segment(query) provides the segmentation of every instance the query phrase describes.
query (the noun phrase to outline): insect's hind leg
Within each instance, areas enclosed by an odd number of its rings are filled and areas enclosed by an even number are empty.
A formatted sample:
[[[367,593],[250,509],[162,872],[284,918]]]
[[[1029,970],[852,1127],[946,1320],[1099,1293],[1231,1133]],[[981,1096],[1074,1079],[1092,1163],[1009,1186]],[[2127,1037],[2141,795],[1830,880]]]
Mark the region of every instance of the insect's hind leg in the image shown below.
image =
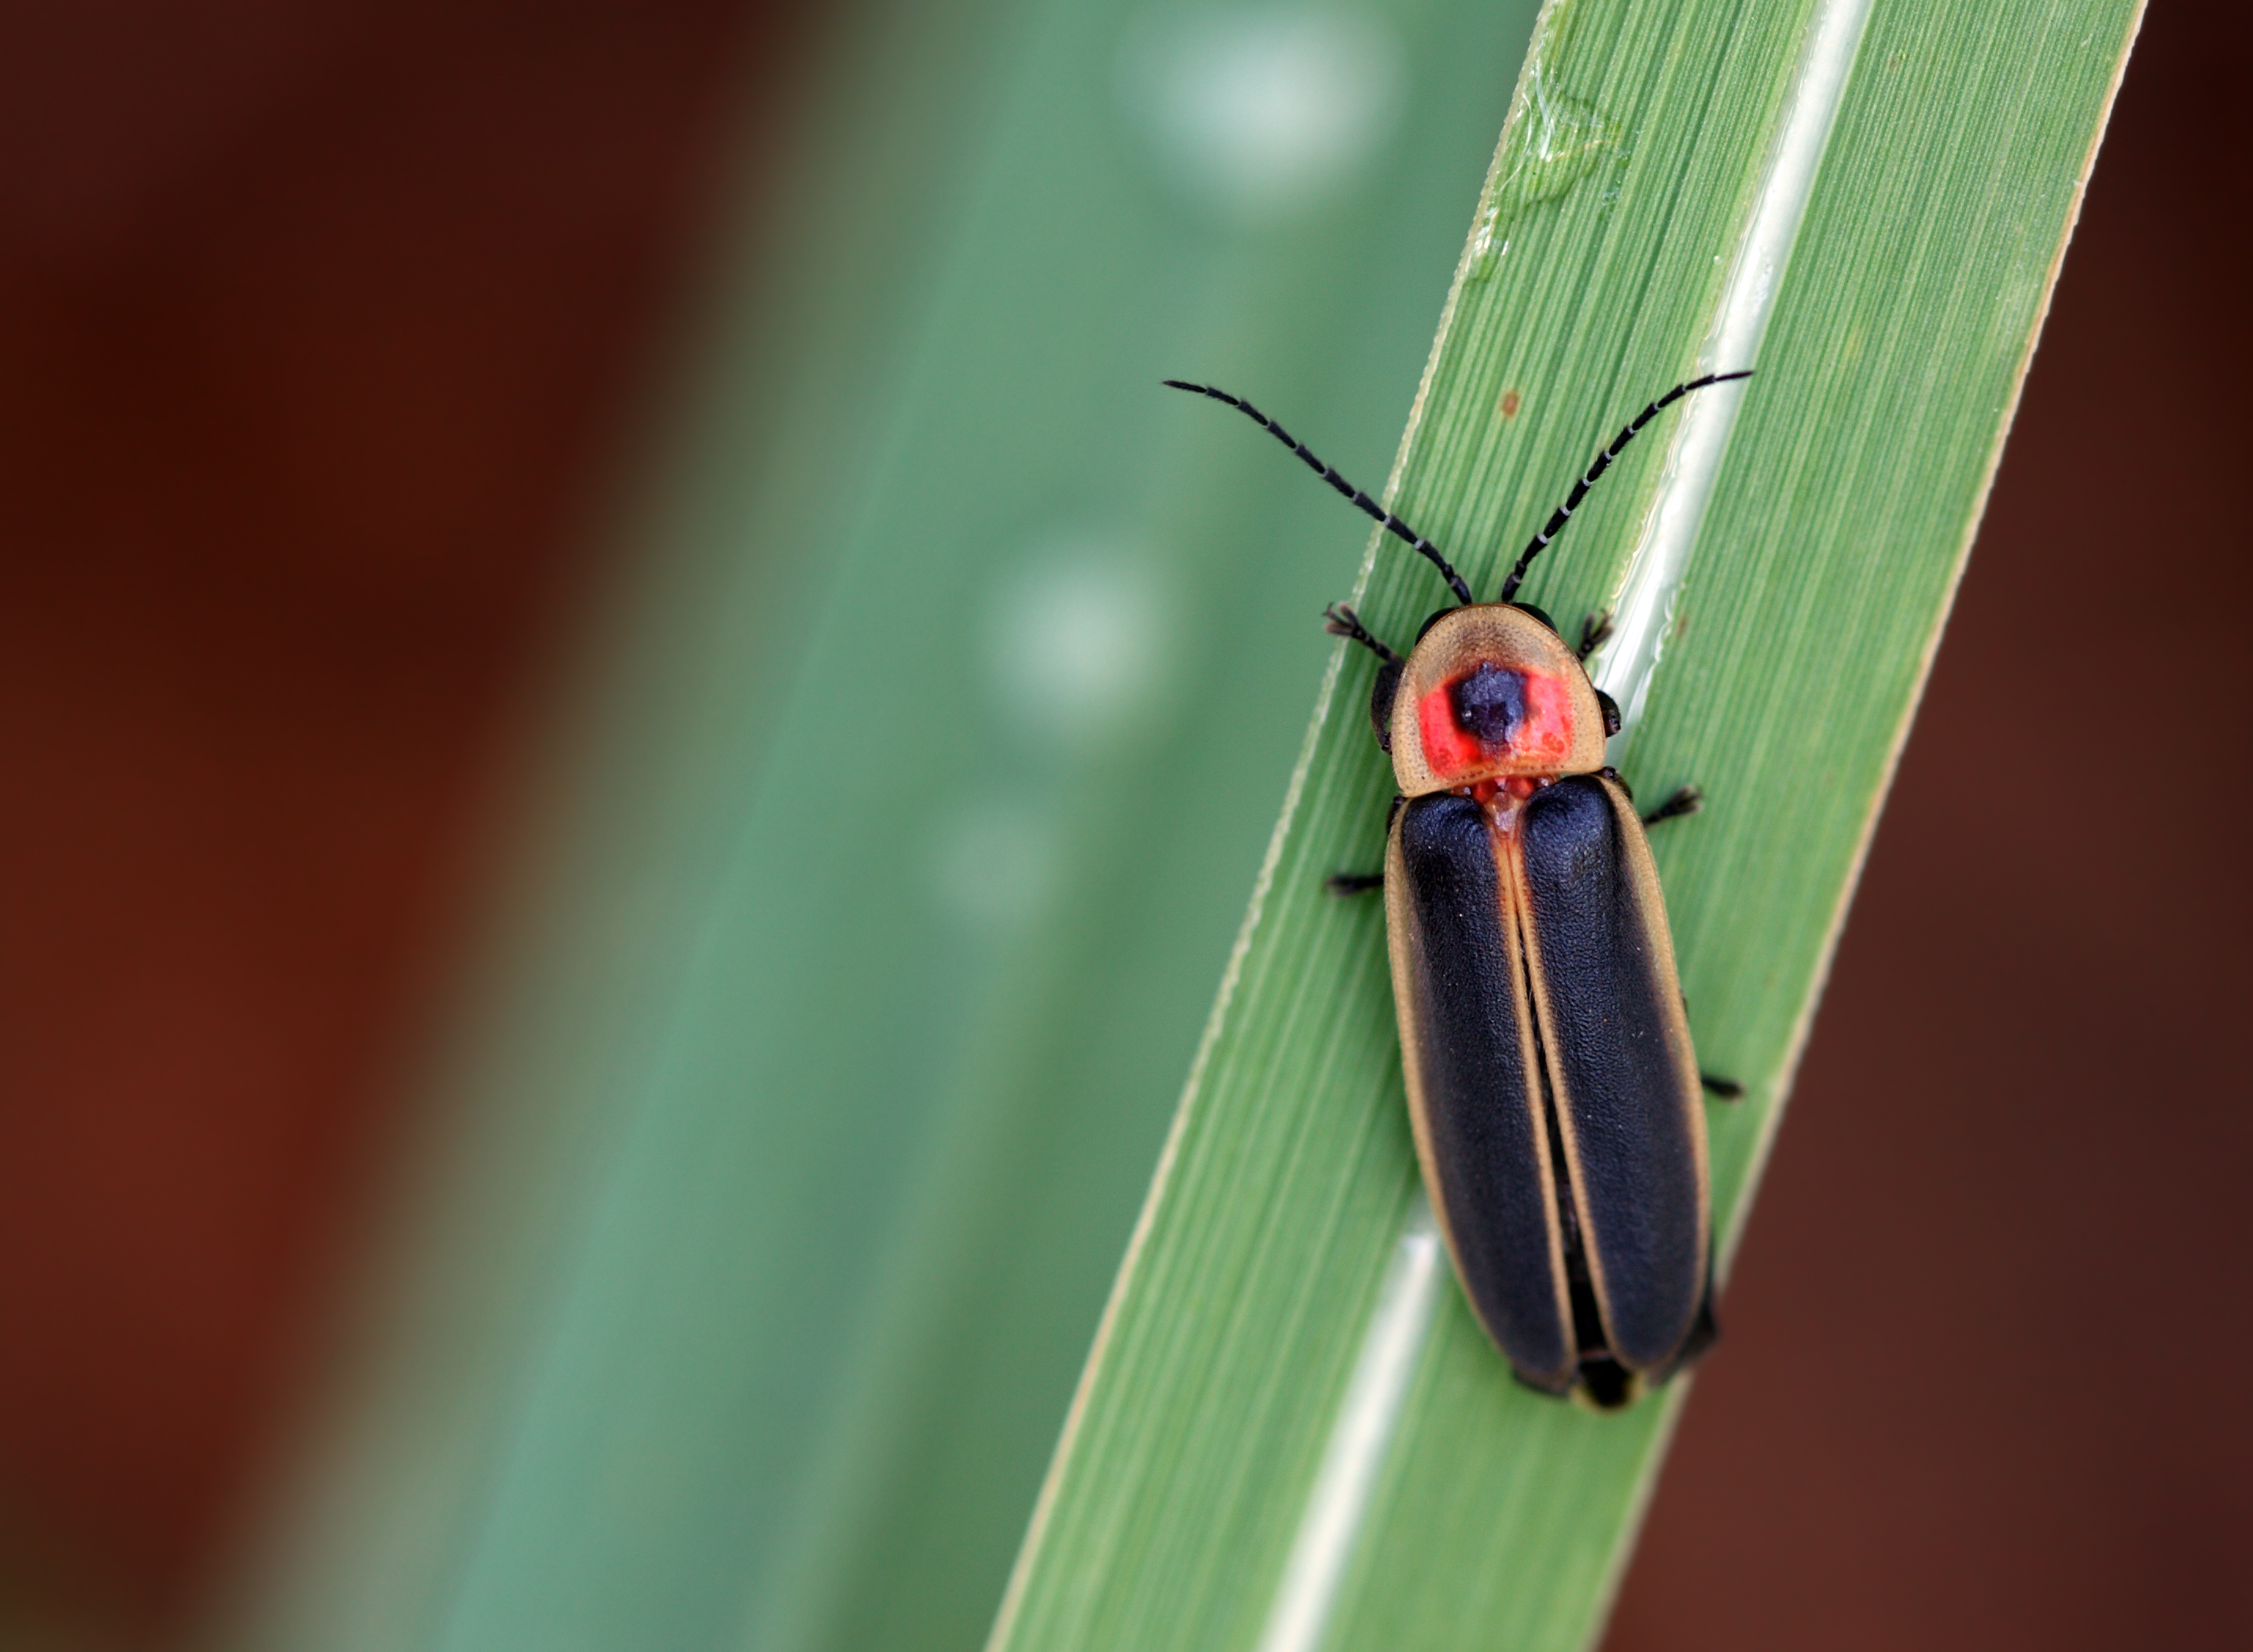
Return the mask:
[[[1719,1331],[1713,1307],[1714,1288],[1709,1265],[1707,1282],[1696,1319],[1665,1373],[1671,1377],[1697,1362],[1719,1341]]]
[[[1671,819],[1689,816],[1701,812],[1705,805],[1705,798],[1701,789],[1694,784],[1685,784],[1679,787],[1659,805],[1641,817],[1643,824],[1647,827]]]

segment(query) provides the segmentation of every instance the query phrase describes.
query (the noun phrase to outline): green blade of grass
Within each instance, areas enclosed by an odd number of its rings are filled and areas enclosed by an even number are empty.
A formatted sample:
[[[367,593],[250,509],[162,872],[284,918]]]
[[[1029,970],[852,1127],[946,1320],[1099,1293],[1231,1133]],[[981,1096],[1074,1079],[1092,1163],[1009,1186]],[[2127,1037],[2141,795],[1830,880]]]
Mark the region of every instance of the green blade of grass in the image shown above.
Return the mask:
[[[1378,911],[1326,897],[1325,874],[1374,865],[1392,782],[1357,713],[1371,667],[1339,648],[1256,896],[994,1635],[997,1649],[1321,1646],[1572,1648],[1594,1634],[1685,1384],[1622,1416],[1602,1417],[1517,1391],[1450,1286],[1417,1348],[1393,1433],[1357,1496],[1325,1604],[1310,1628],[1279,1600],[1394,1257],[1417,1204]],[[1702,1061],[1748,1084],[1745,1101],[1712,1114],[1718,1226],[1738,1230],[1880,801],[1963,563],[2139,9],[2133,0],[1874,0],[1725,457],[1625,765],[1647,797],[1694,779],[1711,805],[1656,839]],[[1817,7],[1568,2],[1545,15],[1396,471],[1394,506],[1451,554],[1482,593],[1601,438],[1658,388],[1727,362],[1698,361]],[[1612,600],[1667,464],[1663,436],[1630,450],[1525,593],[1567,624]],[[1364,610],[1378,635],[1404,641],[1443,596],[1427,567],[1376,543]]]

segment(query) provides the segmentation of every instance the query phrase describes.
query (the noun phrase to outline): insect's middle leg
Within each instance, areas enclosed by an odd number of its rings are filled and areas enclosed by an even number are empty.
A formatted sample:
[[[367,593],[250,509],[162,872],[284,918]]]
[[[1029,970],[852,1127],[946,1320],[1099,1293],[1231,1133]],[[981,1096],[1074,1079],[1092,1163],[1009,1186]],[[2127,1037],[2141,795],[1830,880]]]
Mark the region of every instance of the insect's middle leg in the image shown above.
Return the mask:
[[[1641,823],[1646,826],[1700,812],[1705,805],[1705,796],[1701,788],[1693,784],[1686,784],[1679,787],[1655,809],[1641,815]],[[1633,801],[1633,791],[1617,768],[1607,766],[1599,771],[1603,777],[1615,784]]]
[[[1368,874],[1345,873],[1334,874],[1325,879],[1325,889],[1334,896],[1349,896],[1383,889],[1385,881],[1384,873]],[[1396,792],[1388,809],[1385,834],[1389,842],[1394,821],[1406,800],[1404,795]]]
[[[1653,810],[1640,817],[1646,827],[1699,812],[1704,807],[1703,790],[1693,784],[1685,784]],[[1701,1087],[1719,1099],[1728,1101],[1739,1100],[1745,1093],[1744,1084],[1732,1078],[1700,1072]]]

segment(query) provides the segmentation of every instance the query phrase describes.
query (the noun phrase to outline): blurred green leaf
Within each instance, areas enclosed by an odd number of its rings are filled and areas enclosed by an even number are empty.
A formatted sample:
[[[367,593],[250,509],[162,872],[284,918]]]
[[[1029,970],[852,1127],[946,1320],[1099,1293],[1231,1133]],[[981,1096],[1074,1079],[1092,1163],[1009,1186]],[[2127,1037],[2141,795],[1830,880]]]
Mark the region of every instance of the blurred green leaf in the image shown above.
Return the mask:
[[[1245,387],[1373,484],[1404,416],[1534,17],[1531,0],[1311,6],[937,0],[846,13],[788,145],[746,167],[762,181],[686,339],[676,397],[555,713],[488,943],[428,1076],[428,1121],[351,1353],[220,1641],[277,1649],[972,1647],[986,1634],[1189,1060],[1328,653],[1319,612],[1350,585],[1362,524],[1255,433],[1217,427],[1157,380],[1186,372]]]

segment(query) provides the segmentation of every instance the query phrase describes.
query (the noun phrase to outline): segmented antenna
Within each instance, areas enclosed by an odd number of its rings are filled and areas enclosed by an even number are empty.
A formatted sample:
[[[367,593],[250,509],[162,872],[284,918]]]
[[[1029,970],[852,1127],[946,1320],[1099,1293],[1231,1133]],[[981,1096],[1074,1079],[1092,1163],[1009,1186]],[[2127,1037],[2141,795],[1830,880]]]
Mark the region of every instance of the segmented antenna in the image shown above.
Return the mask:
[[[1475,601],[1468,586],[1435,546],[1349,482],[1288,432],[1247,401],[1210,386],[1175,380],[1163,380],[1165,387],[1203,395],[1240,410],[1287,446],[1340,494],[1431,561],[1462,604],[1468,605]]]
[[[1710,375],[1676,386],[1638,414],[1601,453],[1519,557],[1502,587],[1497,602],[1510,603],[1533,561],[1562,530],[1589,490],[1628,443],[1662,410],[1691,392],[1719,383],[1750,378],[1751,369]]]

